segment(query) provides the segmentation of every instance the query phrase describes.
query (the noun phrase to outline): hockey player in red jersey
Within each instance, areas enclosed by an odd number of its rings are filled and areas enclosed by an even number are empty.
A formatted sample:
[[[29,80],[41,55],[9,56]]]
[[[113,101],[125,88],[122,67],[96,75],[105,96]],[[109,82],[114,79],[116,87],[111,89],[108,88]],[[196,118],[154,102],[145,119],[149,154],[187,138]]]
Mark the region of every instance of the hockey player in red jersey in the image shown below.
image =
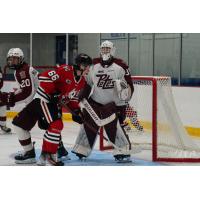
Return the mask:
[[[69,112],[72,111],[72,120],[80,124],[82,121],[80,108],[79,106],[78,95],[80,91],[84,86],[86,82],[85,79],[86,74],[87,76],[88,70],[83,71],[83,72],[80,70],[79,69],[81,65],[90,65],[92,62],[92,60],[85,54],[82,53],[78,55],[75,60],[75,64],[73,66],[75,75],[76,83],[77,81],[76,92],[70,97],[72,98],[67,100],[70,101],[66,103],[67,109],[70,109]],[[65,149],[62,141],[61,141],[57,152],[58,158],[60,158],[64,156],[67,156],[68,154],[67,150]],[[66,65],[62,65],[58,67],[62,67]]]
[[[6,113],[7,107],[4,103],[4,102],[1,101],[1,98],[0,101],[0,128],[2,133],[10,134],[11,133],[11,129],[6,126]],[[3,74],[1,70],[1,67],[0,70],[0,89],[2,89],[3,85]],[[0,95],[1,97],[1,93],[2,93],[0,90]]]
[[[134,89],[133,86],[130,73],[127,65],[120,59],[115,58],[114,55],[115,48],[112,42],[106,41],[101,44],[100,51],[100,58],[94,59],[93,61],[93,65],[90,70],[86,79],[87,83],[83,90],[80,93],[79,97],[79,101],[82,101],[83,99],[87,99],[91,106],[98,116],[102,119],[106,118],[115,112],[118,116],[110,123],[103,125],[109,139],[114,146],[115,150],[114,149],[113,154],[116,160],[123,160],[129,159],[131,146],[130,142],[125,132],[122,127],[125,117],[125,112],[127,103],[131,98]],[[96,137],[100,127],[93,118],[92,114],[89,114],[89,111],[83,111],[84,122],[81,128],[75,144],[72,151],[74,153],[80,158],[89,156],[96,140]]]
[[[35,151],[31,141],[30,131],[33,127],[37,121],[41,129],[46,130],[43,139],[43,143],[42,150],[40,158],[38,162],[39,165],[46,165],[47,163],[51,165],[56,165],[56,166],[65,164],[61,161],[58,161],[56,155],[57,150],[60,139],[60,135],[63,128],[63,123],[61,117],[61,109],[58,103],[64,98],[65,102],[69,102],[72,97],[74,97],[78,89],[78,81],[76,80],[76,76],[81,76],[85,70],[87,71],[91,63],[91,59],[88,55],[84,55],[84,62],[77,68],[72,66],[66,65],[61,66],[54,70],[49,70],[39,75],[39,86],[36,94],[33,101],[31,102],[14,118],[13,123],[15,131],[18,135],[20,143],[24,149],[24,154],[20,154],[15,156],[15,163],[32,163],[36,162],[35,157]]]

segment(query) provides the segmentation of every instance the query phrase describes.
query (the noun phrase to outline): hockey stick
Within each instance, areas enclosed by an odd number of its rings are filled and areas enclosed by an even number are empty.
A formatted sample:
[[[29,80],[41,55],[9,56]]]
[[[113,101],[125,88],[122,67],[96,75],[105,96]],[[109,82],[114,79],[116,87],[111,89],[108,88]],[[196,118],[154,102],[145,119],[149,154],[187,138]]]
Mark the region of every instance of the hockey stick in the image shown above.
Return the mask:
[[[137,146],[132,147],[132,149],[128,150],[127,151],[117,146],[112,142],[108,139],[110,138],[108,138],[103,135],[103,139],[109,143],[111,145],[117,150],[121,152],[122,154],[126,154],[129,153],[131,154],[140,153],[142,150],[143,149]],[[91,131],[96,132],[97,130],[88,123],[86,122],[85,124]],[[100,133],[99,132],[100,128],[98,131],[98,135],[102,134]]]
[[[99,123],[102,125],[98,125],[98,122],[97,123],[94,119],[95,117],[98,121],[100,120],[101,120],[93,109],[90,105],[86,99],[82,99],[84,100],[79,103],[81,103],[80,107],[85,108],[88,112],[89,114],[95,122],[99,127],[102,127],[107,124],[111,122],[116,118],[116,114],[115,113],[108,117],[102,120],[102,123]],[[103,139],[110,143],[114,148],[121,152],[124,152],[125,155],[128,151],[128,153],[132,153],[133,154],[141,152],[141,148],[137,147],[135,147],[130,150],[125,152],[124,149],[122,149],[114,144],[114,143],[109,140],[109,138],[107,138],[104,136],[103,135]],[[93,131],[96,132],[96,131],[89,123],[85,123],[88,127],[89,128]],[[99,131],[98,134],[100,135]],[[86,109],[88,108],[89,110]],[[83,106],[82,104],[83,102]]]
[[[61,100],[59,103],[60,103],[60,105],[67,109],[71,114],[76,115],[77,115],[70,107]],[[88,122],[84,121],[83,123],[89,128],[91,129],[91,126]],[[105,141],[109,141],[108,140],[104,135],[103,138]],[[98,134],[99,135],[100,135],[99,131]],[[93,128],[92,129],[94,132]],[[96,133],[96,130],[95,131]]]
[[[100,127],[110,123],[111,122],[116,118],[116,114],[114,113],[108,117],[104,119],[100,119],[99,117],[93,109],[86,99],[83,99],[79,104],[79,105],[82,111],[83,108],[87,109],[86,110],[92,118],[96,124]]]
[[[136,147],[135,147],[130,150],[125,152],[125,151],[117,146],[107,138],[108,137],[103,136],[103,139],[109,143],[116,149],[121,152],[125,154],[128,152],[128,153],[133,154],[141,152],[141,149],[140,149]],[[76,115],[72,109],[61,100],[59,103],[68,110],[71,114],[75,114]],[[97,130],[88,123],[89,122],[84,121],[84,123],[91,131],[96,132],[97,132]],[[99,128],[98,133],[98,135],[100,135],[99,130],[100,130]],[[95,114],[97,115],[96,112]],[[101,127],[100,125],[99,127]]]

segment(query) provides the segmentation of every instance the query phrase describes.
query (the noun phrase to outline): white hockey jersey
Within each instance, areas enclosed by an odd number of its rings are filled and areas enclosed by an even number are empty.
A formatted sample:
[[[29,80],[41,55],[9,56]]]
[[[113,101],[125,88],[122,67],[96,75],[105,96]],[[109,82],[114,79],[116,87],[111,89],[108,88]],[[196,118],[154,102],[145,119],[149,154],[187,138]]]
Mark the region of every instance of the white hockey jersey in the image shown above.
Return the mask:
[[[18,69],[14,72],[14,76],[17,83],[18,83],[19,87],[15,92],[14,94],[15,96],[15,103],[18,104],[24,103],[27,104],[31,102],[32,101],[37,89],[39,84],[38,77],[38,72],[34,68],[25,64],[19,69]]]
[[[108,66],[102,66],[101,61],[100,59],[94,59],[94,64],[90,69],[89,73],[87,77],[87,84],[91,86],[92,90],[91,98],[95,101],[99,103],[104,105],[111,102],[115,102],[116,105],[119,106],[127,104],[127,102],[125,101],[120,100],[116,90],[115,87],[115,80],[119,79],[122,80],[122,79],[126,80],[130,86],[133,93],[133,85],[131,80],[131,76],[127,65],[120,59],[114,58],[112,63]]]

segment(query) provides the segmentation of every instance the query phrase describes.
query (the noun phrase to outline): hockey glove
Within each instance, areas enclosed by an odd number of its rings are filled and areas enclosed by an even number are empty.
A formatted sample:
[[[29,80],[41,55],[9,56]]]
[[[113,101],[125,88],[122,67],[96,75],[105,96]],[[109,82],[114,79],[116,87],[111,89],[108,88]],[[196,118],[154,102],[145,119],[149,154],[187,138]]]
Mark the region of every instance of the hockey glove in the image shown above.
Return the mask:
[[[118,94],[119,99],[123,101],[126,101],[130,99],[131,95],[130,87],[129,86],[125,80],[116,80],[115,83],[115,87]]]
[[[86,84],[84,88],[79,92],[78,99],[79,102],[83,100],[84,98],[87,99],[88,99],[92,89],[90,85]]]
[[[81,113],[81,111],[79,110],[74,110],[72,114],[72,120],[80,124],[84,123],[83,122],[83,119]]]

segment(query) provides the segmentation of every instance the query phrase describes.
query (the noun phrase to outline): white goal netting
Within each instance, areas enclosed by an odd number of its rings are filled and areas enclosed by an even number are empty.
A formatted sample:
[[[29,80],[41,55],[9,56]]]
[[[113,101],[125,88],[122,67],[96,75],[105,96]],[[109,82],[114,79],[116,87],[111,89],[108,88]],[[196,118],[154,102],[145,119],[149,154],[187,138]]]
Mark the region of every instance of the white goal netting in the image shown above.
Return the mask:
[[[185,161],[195,161],[195,159],[200,160],[200,147],[195,141],[187,132],[182,123],[177,111],[172,92],[171,83],[171,77],[133,77],[133,82],[135,91],[131,100],[129,104],[133,112],[133,117],[127,117],[129,128],[127,132],[133,145],[140,145],[144,149],[152,150],[153,160],[161,160],[181,161],[182,158],[184,162]]]

